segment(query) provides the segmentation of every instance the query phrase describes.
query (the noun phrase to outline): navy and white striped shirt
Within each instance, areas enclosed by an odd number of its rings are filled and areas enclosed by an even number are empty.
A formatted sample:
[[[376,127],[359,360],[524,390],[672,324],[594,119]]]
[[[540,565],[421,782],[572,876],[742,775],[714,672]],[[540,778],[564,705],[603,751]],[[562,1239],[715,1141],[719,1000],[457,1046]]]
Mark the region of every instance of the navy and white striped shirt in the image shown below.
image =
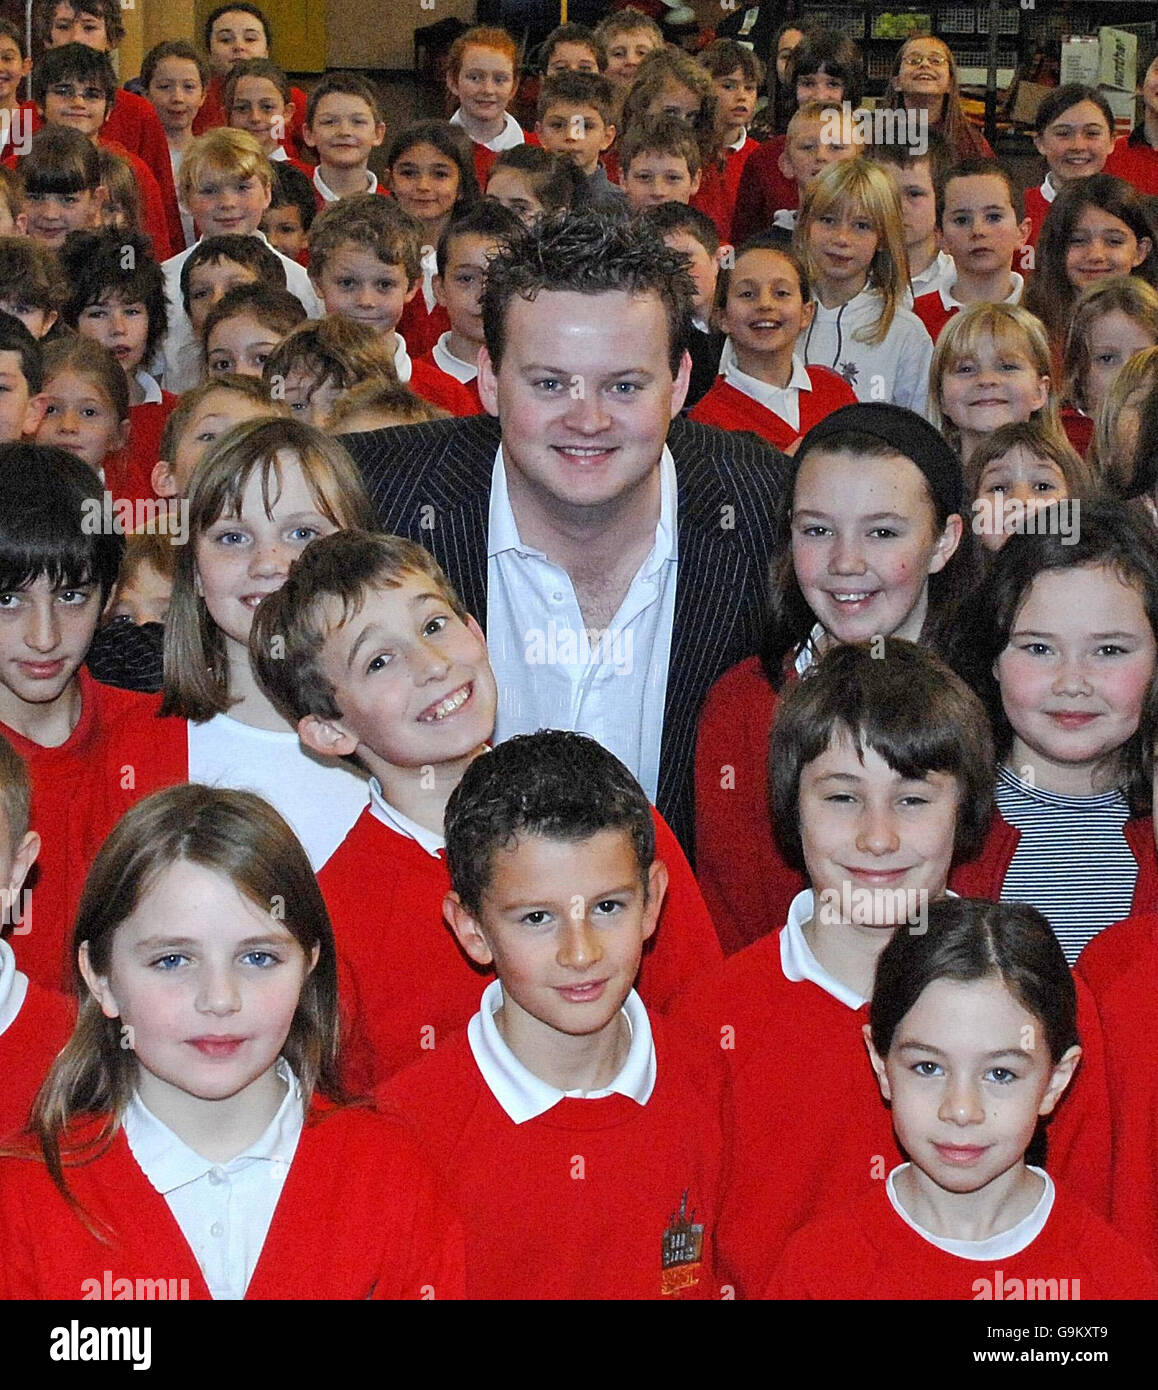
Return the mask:
[[[1100,795],[1063,796],[1028,785],[1006,767],[1000,767],[997,775],[996,802],[1003,818],[1022,833],[1002,886],[1001,900],[1030,903],[1047,917],[1071,965],[1095,934],[1130,914],[1139,866],[1122,832],[1130,813],[1124,793],[1117,789]]]

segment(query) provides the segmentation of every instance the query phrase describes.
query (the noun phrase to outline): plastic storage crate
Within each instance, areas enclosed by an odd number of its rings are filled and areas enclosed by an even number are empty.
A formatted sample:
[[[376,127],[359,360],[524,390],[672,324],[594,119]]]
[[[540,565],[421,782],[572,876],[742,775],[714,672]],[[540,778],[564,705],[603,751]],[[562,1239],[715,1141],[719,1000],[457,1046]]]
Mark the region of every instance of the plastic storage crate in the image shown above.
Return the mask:
[[[944,8],[938,11],[937,20],[938,34],[971,34],[976,32],[976,12],[972,6],[955,6],[951,8]]]
[[[1003,8],[998,15],[998,34],[1015,34],[1019,32],[1020,16],[1020,8]],[[990,11],[987,5],[977,8],[977,32],[983,34],[989,34]]]
[[[809,6],[805,8],[802,18],[811,25],[842,33],[854,39],[862,39],[865,35],[865,11],[860,8],[813,8]]]

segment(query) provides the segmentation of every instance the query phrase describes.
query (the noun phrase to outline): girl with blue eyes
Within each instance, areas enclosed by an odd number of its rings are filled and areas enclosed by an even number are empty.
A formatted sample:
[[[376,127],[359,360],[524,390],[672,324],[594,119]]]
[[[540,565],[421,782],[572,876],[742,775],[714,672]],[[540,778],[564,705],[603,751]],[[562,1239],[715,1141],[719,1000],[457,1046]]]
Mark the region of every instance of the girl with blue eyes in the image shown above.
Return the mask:
[[[346,1101],[338,1074],[337,964],[332,928],[308,858],[284,820],[257,795],[188,784],[157,793],[130,810],[105,842],[90,871],[72,935],[78,1022],[37,1097],[28,1134],[0,1163],[0,1298],[390,1299],[462,1296],[462,1249],[458,1226],[438,1200],[426,1168],[394,1124]]]
[[[964,895],[1030,903],[1045,915],[1071,963],[1097,932],[1134,912],[1154,911],[1157,868],[1151,818],[1150,772],[1158,623],[1158,540],[1151,519],[1120,502],[1083,501],[1078,508],[1049,505],[1027,516],[1022,531],[1009,536],[953,630],[954,662],[986,702],[995,732],[998,767],[996,810],[981,856],[956,868],[950,886]]]
[[[925,326],[903,302],[910,285],[901,206],[895,184],[883,168],[859,157],[828,165],[806,188],[792,243],[805,264],[816,307],[802,338],[801,355],[806,363],[826,366],[845,379],[861,402],[884,400],[924,414],[927,405],[928,373],[934,347]]]
[[[924,932],[897,931],[880,956],[864,1039],[900,1145],[909,1158],[851,1206],[835,1206],[795,1234],[784,1253],[767,1296],[788,1299],[1118,1299],[1158,1297],[1158,1276],[1140,1253],[1070,1190],[1065,1173],[1059,1182],[1026,1159],[1040,1124],[1060,1103],[1082,1058],[1086,1029],[1073,979],[1047,921],[1029,906],[946,898],[930,906]]]
[[[187,490],[187,538],[180,544],[165,636],[163,697],[157,712],[140,712],[111,738],[109,762],[101,781],[107,800],[105,828],[131,805],[158,788],[186,781],[247,788],[265,796],[290,823],[317,869],[327,860],[368,802],[366,780],[341,760],[318,757],[301,749],[295,727],[273,706],[255,678],[247,653],[250,630],[260,600],[281,586],[293,562],[316,537],[352,527],[375,530],[376,520],[355,467],[339,444],[301,421],[260,417],[236,426],[216,442],[194,471]]]

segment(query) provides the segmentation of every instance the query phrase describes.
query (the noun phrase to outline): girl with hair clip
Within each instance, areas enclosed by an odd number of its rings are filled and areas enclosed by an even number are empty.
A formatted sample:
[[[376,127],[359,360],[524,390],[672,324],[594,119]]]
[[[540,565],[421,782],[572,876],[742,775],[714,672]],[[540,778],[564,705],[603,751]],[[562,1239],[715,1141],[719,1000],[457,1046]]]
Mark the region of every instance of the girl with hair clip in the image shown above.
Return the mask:
[[[1011,534],[1032,524],[1029,518],[1043,506],[1053,503],[1076,503],[1072,515],[1080,518],[1080,504],[1093,499],[1097,491],[1091,471],[1069,443],[1035,421],[1004,425],[988,436],[971,457],[965,475],[971,503],[972,529],[988,551],[1000,550]]]
[[[236,426],[215,443],[196,468],[188,487],[188,537],[179,550],[164,639],[164,694],[115,729],[102,779],[107,828],[130,806],[156,789],[187,781],[243,788],[261,793],[291,824],[317,869],[327,860],[368,802],[367,782],[342,760],[318,758],[301,747],[296,730],[278,713],[256,680],[249,660],[248,641],[254,615],[263,597],[281,587],[294,560],[317,537],[353,527],[375,529],[375,518],[357,471],[339,443],[295,420],[258,418]]]
[[[1001,425],[1038,420],[1050,435],[1064,440],[1051,383],[1051,356],[1043,325],[1031,313],[1013,304],[971,304],[950,319],[938,338],[929,375],[928,396],[930,417],[967,465],[976,448]]]
[[[442,121],[420,121],[405,128],[395,138],[387,151],[385,164],[389,188],[401,208],[416,218],[423,227],[422,288],[406,305],[397,326],[414,358],[430,351],[442,333],[450,330],[449,318],[443,306],[437,304],[432,281],[437,272],[437,244],[450,223],[474,207],[480,199],[479,187],[468,141],[462,131]]]
[[[1077,1197],[1064,1177],[1058,1182],[1033,1160],[1034,1139],[1074,1082],[1086,1036],[1073,979],[1044,918],[1028,906],[945,899],[930,906],[926,931],[898,931],[879,957],[864,1041],[900,1145],[909,1158],[857,1201],[825,1212],[792,1236],[766,1294],[773,1299],[1153,1299],[1158,1296],[1158,1276],[1142,1254]]]
[[[933,345],[925,326],[903,302],[909,285],[902,214],[895,183],[883,169],[859,157],[827,166],[807,188],[792,243],[806,266],[816,302],[814,315],[804,335],[801,353],[805,363],[828,366],[848,382],[862,402],[882,400],[925,413]]]
[[[1153,902],[1158,886],[1147,757],[1153,734],[1147,713],[1158,667],[1158,536],[1149,520],[1116,502],[1087,502],[1078,519],[1068,509],[1049,506],[1034,514],[1032,526],[1008,538],[953,634],[956,664],[986,702],[993,723],[998,761],[996,810],[981,854],[956,868],[950,886],[964,895],[1029,903],[1045,914],[1071,963],[1100,930]]]
[[[1053,351],[1059,359],[1075,303],[1082,292],[1110,276],[1135,275],[1153,287],[1158,281],[1158,255],[1151,220],[1140,195],[1126,182],[1103,173],[1069,182],[1059,192],[1042,227],[1036,249],[1036,268],[1026,292],[1025,306],[1045,323]]]
[[[737,951],[775,928],[806,883],[798,868],[788,863],[777,845],[769,812],[768,748],[780,698],[834,645],[891,635],[935,646],[968,579],[972,538],[963,523],[965,498],[959,460],[928,422],[895,406],[856,404],[833,412],[805,436],[792,460],[778,523],[768,620],[760,654],[734,666],[711,687],[700,716],[695,768],[697,876],[725,952]]]
[[[819,100],[837,106],[847,102],[852,109],[860,105],[865,82],[864,58],[858,46],[844,34],[809,28],[787,61],[783,80],[794,98],[784,118],[784,128],[796,106]],[[784,174],[779,165],[785,146],[785,136],[779,133],[753,153],[746,163],[739,182],[730,239],[738,244],[769,229],[778,210],[798,208],[798,191],[795,181]]]
[[[1062,374],[1064,402],[1061,413],[1061,423],[1076,451],[1087,456],[1093,439],[1096,418],[1120,370],[1133,354],[1158,344],[1158,290],[1134,275],[1120,275],[1101,280],[1085,289],[1071,311],[1064,349]]]
[[[727,334],[720,374],[689,418],[724,428],[752,430],[783,450],[793,451],[801,436],[832,411],[857,402],[854,391],[842,378],[823,366],[807,367],[794,351],[798,337],[814,311],[806,272],[798,257],[774,233],[747,243],[735,256],[733,269],[723,268],[718,274],[714,321]]]
[[[1097,413],[1089,461],[1099,483],[1110,495],[1122,498],[1146,498],[1153,490],[1154,472],[1149,460],[1158,453],[1158,352],[1156,346],[1134,352],[1118,370]]]
[[[260,796],[192,784],[170,788],[136,805],[112,832],[92,866],[78,912],[71,948],[80,1017],[36,1099],[29,1133],[0,1160],[0,1299],[156,1297],[157,1280],[171,1299],[406,1299],[463,1296],[462,1235],[421,1158],[400,1129],[368,1108],[348,1104],[339,1079],[337,971],[333,933],[308,858],[284,820]]]
[[[914,36],[902,45],[894,65],[886,101],[889,108],[928,112],[928,133],[939,135],[948,145],[951,164],[972,158],[994,158],[992,149],[979,129],[969,121],[962,106],[956,64],[950,48],[940,39],[926,34]]]
[[[971,855],[983,836],[992,794],[992,740],[984,706],[935,656],[906,641],[877,637],[835,647],[822,658],[814,674],[786,693],[773,730],[769,758],[773,818],[785,856],[807,874],[799,892],[766,935],[686,993],[676,1014],[710,1046],[734,1038],[721,1052],[729,1074],[730,1177],[716,1234],[718,1263],[739,1297],[761,1297],[790,1234],[837,1200],[867,1197],[901,1158],[887,1111],[871,1083],[861,1039],[878,960],[892,937],[923,933],[945,891],[952,861]],[[1096,1015],[1087,998],[1082,1006],[1082,1028],[1091,1034],[1090,1066],[1050,1133],[1049,1166],[1101,1210],[1105,1203],[1110,1156],[1107,1101]]]

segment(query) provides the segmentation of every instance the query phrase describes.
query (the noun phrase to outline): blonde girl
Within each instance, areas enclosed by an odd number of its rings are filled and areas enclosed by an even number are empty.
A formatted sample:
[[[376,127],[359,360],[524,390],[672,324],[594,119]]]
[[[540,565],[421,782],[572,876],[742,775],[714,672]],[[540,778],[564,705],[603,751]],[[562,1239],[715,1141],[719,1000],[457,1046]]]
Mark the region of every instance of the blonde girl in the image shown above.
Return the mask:
[[[794,248],[804,261],[816,302],[815,314],[802,340],[800,352],[806,364],[827,366],[847,381],[861,401],[887,401],[923,413],[933,345],[925,326],[902,302],[909,280],[901,207],[894,182],[883,169],[860,157],[828,166],[806,191],[794,235]]]
[[[258,791],[286,817],[318,868],[330,856],[367,803],[365,781],[342,762],[315,758],[301,750],[295,729],[276,711],[254,676],[247,653],[250,629],[261,598],[281,587],[295,558],[317,537],[348,528],[375,529],[375,518],[354,465],[338,443],[298,420],[257,418],[235,426],[215,443],[194,471],[188,489],[188,538],[179,551],[165,634],[163,698],[157,711],[136,712],[110,737],[111,760],[104,782],[111,819],[152,790],[184,781],[201,781]],[[129,788],[116,771],[127,762],[135,771]]]
[[[1051,357],[1044,327],[1032,314],[1016,305],[979,303],[970,305],[952,318],[939,336],[930,373],[929,402],[932,419],[966,463],[980,443],[999,426],[1037,418],[1050,435],[1064,439],[1051,382]]]

